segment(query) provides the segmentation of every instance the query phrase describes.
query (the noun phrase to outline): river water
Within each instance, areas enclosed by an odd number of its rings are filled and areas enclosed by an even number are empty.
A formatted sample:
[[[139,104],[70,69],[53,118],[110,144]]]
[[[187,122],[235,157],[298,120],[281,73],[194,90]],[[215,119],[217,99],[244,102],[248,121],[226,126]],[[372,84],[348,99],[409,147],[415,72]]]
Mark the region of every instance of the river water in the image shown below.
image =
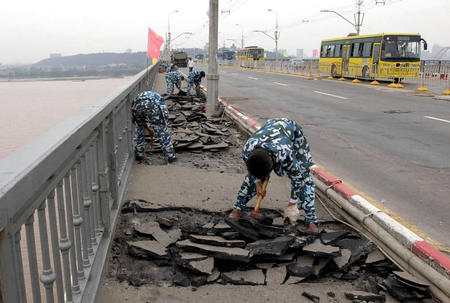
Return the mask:
[[[78,112],[88,105],[96,103],[130,81],[131,77],[120,78],[77,80],[33,81],[0,82],[0,159],[15,151],[28,142],[72,115]]]

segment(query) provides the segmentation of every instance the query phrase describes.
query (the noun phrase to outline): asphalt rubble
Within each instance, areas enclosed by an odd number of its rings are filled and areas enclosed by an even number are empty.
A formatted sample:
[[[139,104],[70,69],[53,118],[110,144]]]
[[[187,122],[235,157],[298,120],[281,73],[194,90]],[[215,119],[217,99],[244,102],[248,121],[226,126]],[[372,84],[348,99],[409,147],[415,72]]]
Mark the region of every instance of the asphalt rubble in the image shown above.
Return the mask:
[[[440,302],[430,297],[427,284],[400,270],[369,241],[339,222],[323,220],[320,224],[321,234],[313,234],[306,232],[303,220],[293,226],[283,219],[279,211],[270,209],[260,209],[264,219],[258,222],[246,214],[238,221],[227,220],[227,212],[216,212],[186,207],[169,206],[143,200],[130,200],[123,205],[120,220],[110,254],[110,275],[133,286],[152,285],[172,287],[191,287],[195,289],[207,284],[268,286],[285,285],[301,285],[305,283],[328,283],[332,281],[347,281],[353,286],[345,294],[346,302]],[[204,112],[204,98],[196,98],[179,95],[164,95],[169,109],[169,126],[176,151],[185,155],[197,155],[194,162],[189,156],[186,161],[194,167],[209,168],[208,159],[212,157],[223,158],[240,156],[235,151],[243,142],[235,139],[237,131],[227,117],[207,118]],[[328,291],[326,299],[310,291],[304,291],[302,295],[306,302],[339,302],[334,291]],[[144,160],[143,164],[151,165],[160,163],[154,157],[160,148],[155,141],[152,161]],[[200,158],[205,152],[209,156]],[[235,152],[228,151],[230,146]]]

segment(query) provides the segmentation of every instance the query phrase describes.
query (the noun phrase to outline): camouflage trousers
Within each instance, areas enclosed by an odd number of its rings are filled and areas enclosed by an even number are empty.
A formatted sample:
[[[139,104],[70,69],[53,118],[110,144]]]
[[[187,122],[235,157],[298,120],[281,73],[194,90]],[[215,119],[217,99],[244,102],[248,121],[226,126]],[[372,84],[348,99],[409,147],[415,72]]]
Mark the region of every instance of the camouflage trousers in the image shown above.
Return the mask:
[[[152,125],[152,128],[155,132],[158,139],[160,143],[163,155],[165,159],[169,159],[175,157],[175,154],[173,145],[167,125]],[[137,125],[136,128],[134,140],[135,147],[134,149],[136,157],[141,158],[143,157],[145,152],[145,148],[148,143],[145,140],[144,131],[145,133],[145,127]]]
[[[300,189],[300,198],[297,203],[299,208],[303,209],[305,212],[305,223],[317,222],[317,218],[315,214],[315,186],[310,173],[303,177],[303,185]],[[255,182],[252,181],[248,175],[247,175],[244,180],[240,189],[238,193],[237,200],[234,206],[235,209],[244,210],[248,202],[256,195],[256,187]]]
[[[200,88],[200,84],[198,84],[198,85],[194,83],[193,85],[195,86],[195,89],[197,97],[199,97],[201,94]],[[191,90],[191,84],[188,84],[187,89],[187,96],[190,96]]]

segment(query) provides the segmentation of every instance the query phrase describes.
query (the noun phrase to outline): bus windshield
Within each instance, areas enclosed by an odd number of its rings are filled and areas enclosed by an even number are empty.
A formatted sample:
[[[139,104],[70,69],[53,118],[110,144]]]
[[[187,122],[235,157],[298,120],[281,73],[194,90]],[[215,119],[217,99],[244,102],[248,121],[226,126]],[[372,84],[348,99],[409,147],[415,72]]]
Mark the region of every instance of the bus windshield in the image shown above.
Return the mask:
[[[420,61],[420,42],[418,37],[413,37],[391,36],[387,36],[384,40],[381,54],[382,60],[387,61]]]

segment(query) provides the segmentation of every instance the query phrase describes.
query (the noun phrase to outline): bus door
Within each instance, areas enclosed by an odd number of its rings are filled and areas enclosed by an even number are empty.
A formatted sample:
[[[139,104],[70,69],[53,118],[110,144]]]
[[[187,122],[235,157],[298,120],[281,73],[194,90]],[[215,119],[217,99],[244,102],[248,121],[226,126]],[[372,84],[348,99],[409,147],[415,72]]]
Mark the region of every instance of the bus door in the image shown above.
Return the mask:
[[[373,46],[373,50],[372,55],[373,53],[372,68],[372,73],[375,75],[373,76],[377,76],[378,72],[378,68],[380,56],[380,52],[381,44],[379,43],[375,43]]]
[[[348,74],[349,61],[351,48],[351,45],[343,45],[342,56],[342,76],[344,73]]]

